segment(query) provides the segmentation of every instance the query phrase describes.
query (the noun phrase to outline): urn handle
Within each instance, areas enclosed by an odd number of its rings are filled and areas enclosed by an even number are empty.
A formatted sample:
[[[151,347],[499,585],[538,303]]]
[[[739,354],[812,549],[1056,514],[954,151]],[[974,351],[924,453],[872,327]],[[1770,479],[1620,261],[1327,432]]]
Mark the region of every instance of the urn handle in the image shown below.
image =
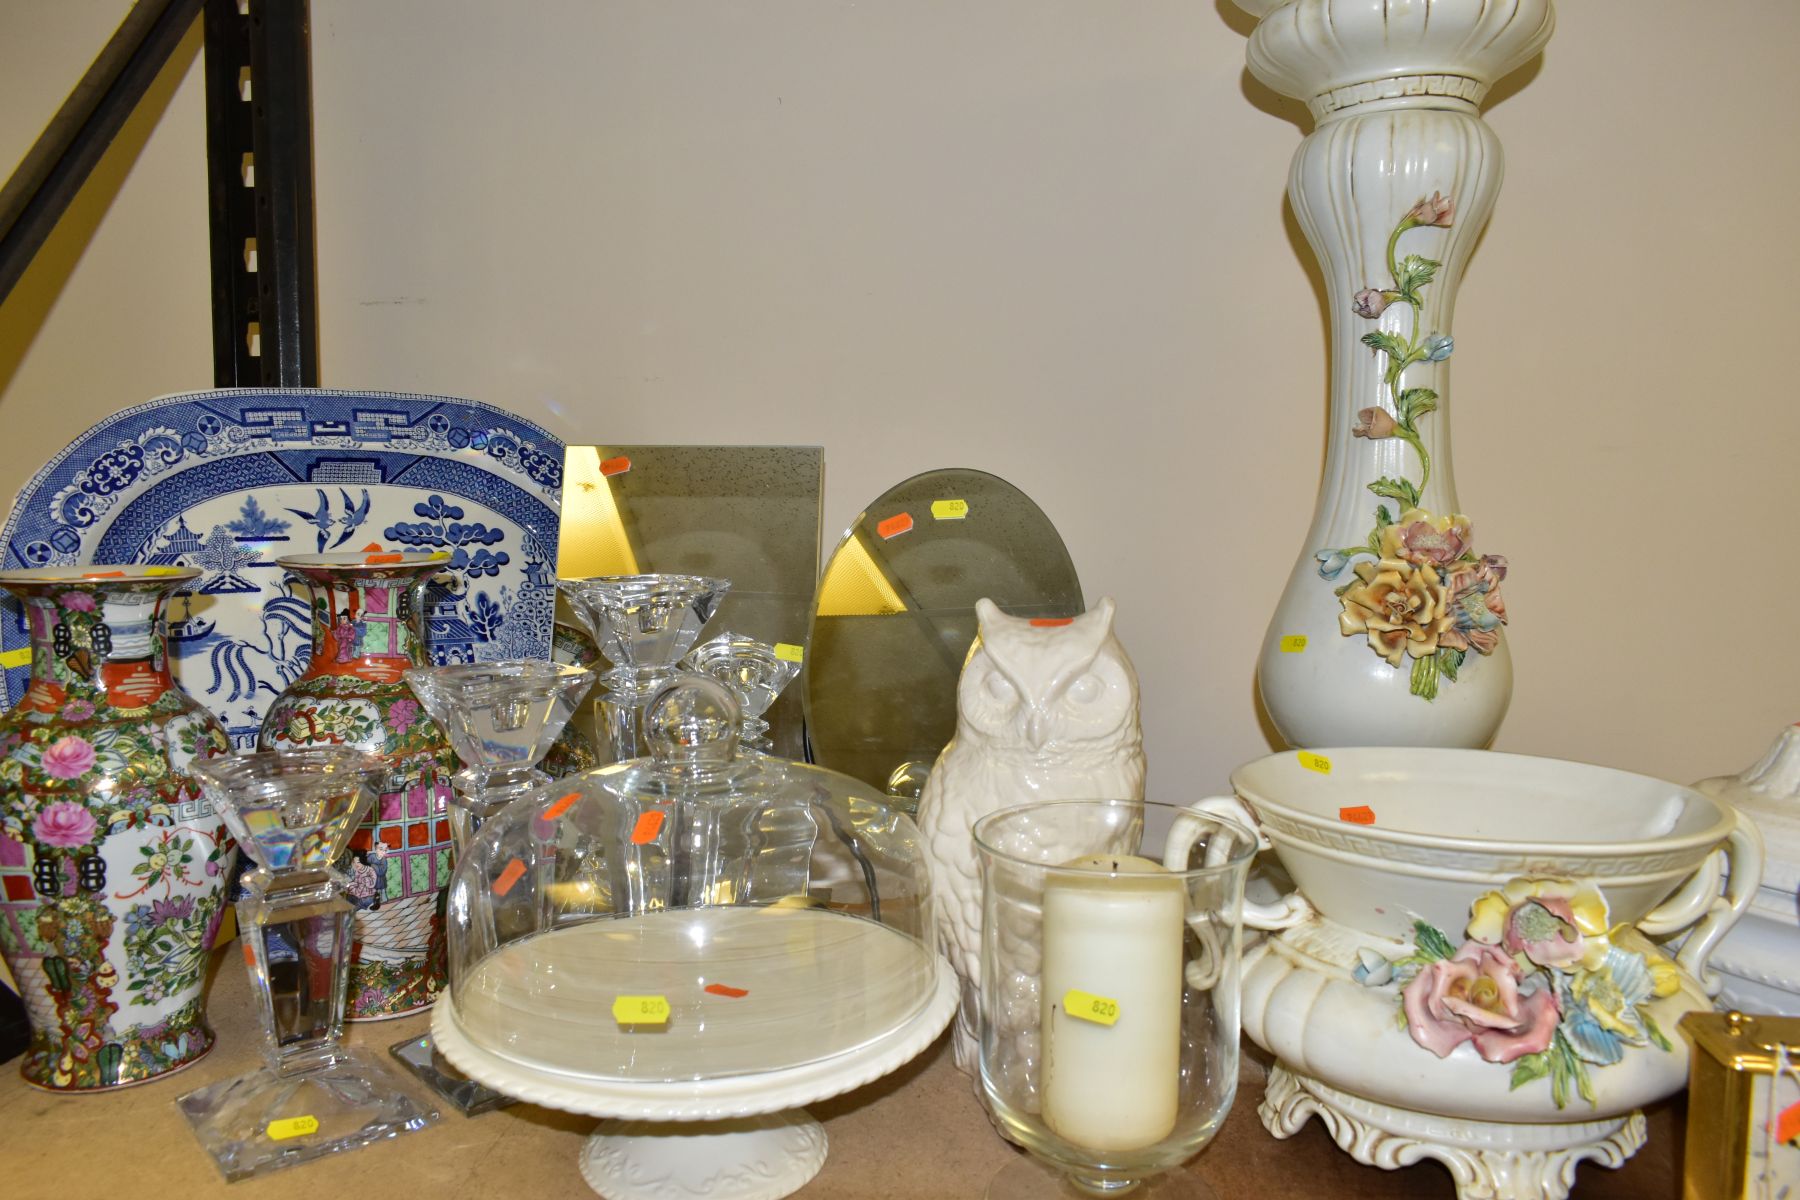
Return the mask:
[[[1270,904],[1245,899],[1242,906],[1244,924],[1254,930],[1277,931],[1293,927],[1313,918],[1316,912],[1297,890]],[[1192,812],[1230,821],[1254,833],[1259,850],[1270,850],[1272,846],[1251,810],[1235,795],[1207,797],[1185,806]],[[1178,814],[1167,837],[1163,864],[1171,870],[1188,870],[1192,847],[1205,832],[1204,827],[1184,814]],[[1215,849],[1209,845],[1208,866],[1215,856],[1222,862],[1228,848],[1220,845]]]
[[[1724,984],[1719,974],[1705,969],[1711,953],[1748,908],[1760,886],[1765,846],[1754,822],[1734,808],[1735,824],[1724,843],[1672,898],[1637,922],[1640,932],[1659,937],[1693,926],[1676,956],[1677,964],[1699,981],[1707,996],[1716,997]]]

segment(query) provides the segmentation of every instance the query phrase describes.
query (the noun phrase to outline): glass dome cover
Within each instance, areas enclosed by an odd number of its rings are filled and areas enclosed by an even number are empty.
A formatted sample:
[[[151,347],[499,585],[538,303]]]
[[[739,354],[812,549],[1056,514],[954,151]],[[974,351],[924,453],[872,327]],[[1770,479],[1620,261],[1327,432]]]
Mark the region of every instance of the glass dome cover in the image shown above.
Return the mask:
[[[925,1010],[938,986],[939,959],[931,947],[931,894],[917,828],[870,787],[847,776],[813,766],[736,752],[738,706],[727,687],[710,678],[684,674],[661,689],[645,709],[645,731],[653,754],[544,786],[488,820],[459,863],[449,890],[447,914],[455,1026],[471,1041],[494,1054],[542,1072],[628,1082],[696,1081],[797,1067],[849,1053],[880,1039]]]

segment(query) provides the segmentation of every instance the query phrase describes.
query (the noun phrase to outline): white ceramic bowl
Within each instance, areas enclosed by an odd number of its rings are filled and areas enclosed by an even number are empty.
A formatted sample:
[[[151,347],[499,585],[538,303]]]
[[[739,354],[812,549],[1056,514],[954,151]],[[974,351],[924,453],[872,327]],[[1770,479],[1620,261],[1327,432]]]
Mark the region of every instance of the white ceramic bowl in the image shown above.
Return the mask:
[[[1712,856],[1739,828],[1735,810],[1690,788],[1624,771],[1566,761],[1461,749],[1353,748],[1281,753],[1246,764],[1232,774],[1232,785],[1311,908],[1338,924],[1383,937],[1410,941],[1414,918],[1424,918],[1459,943],[1475,898],[1519,875],[1589,878],[1601,886],[1615,922],[1635,922],[1648,933],[1673,932],[1706,914],[1718,895],[1722,864]],[[1258,906],[1245,922],[1264,928],[1291,926],[1311,914],[1291,899],[1285,906]],[[1199,804],[1224,815],[1243,815],[1231,797]]]

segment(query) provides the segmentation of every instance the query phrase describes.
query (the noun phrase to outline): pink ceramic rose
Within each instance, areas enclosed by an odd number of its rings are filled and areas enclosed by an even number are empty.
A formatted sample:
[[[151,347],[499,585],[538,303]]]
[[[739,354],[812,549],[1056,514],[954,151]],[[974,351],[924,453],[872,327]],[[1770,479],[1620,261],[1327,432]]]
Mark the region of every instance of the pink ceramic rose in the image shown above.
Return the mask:
[[[97,821],[84,805],[70,801],[59,801],[46,806],[32,823],[32,832],[39,844],[65,849],[72,849],[87,845],[97,829]]]
[[[43,751],[41,762],[42,769],[53,778],[71,780],[79,778],[94,767],[97,757],[93,746],[85,739],[75,735],[66,735],[53,743]]]
[[[1418,226],[1450,227],[1453,223],[1454,213],[1453,199],[1444,197],[1435,190],[1431,197],[1422,199],[1409,210],[1402,220]]]
[[[1415,1042],[1443,1058],[1464,1042],[1473,1041],[1480,1056],[1491,1062],[1506,1063],[1548,1048],[1561,1015],[1553,993],[1544,987],[1526,994],[1519,986],[1522,971],[1512,957],[1494,946],[1469,941],[1450,958],[1425,965],[1403,991],[1403,1004],[1409,1032]]]

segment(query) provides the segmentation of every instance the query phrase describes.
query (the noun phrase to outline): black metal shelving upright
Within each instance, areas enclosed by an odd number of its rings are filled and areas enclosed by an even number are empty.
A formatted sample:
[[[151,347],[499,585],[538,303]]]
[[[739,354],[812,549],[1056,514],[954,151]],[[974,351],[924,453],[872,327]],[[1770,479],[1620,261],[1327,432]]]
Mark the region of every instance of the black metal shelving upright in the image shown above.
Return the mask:
[[[309,0],[205,0],[205,63],[215,385],[311,387],[319,383],[312,163]]]

